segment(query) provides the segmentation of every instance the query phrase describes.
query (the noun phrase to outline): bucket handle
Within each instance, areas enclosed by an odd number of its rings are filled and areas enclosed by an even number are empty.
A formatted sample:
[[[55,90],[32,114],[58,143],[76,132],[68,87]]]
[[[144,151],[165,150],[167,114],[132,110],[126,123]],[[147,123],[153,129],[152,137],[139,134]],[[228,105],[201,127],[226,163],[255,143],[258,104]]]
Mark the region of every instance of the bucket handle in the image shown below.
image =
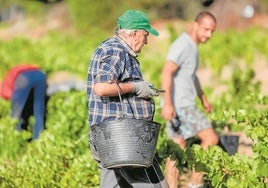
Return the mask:
[[[125,106],[124,106],[121,94],[122,91],[117,81],[115,79],[114,82],[116,84],[117,88],[118,95],[119,97],[120,103],[122,107],[123,111],[123,113],[122,117],[125,118],[127,117],[127,113],[126,115],[124,112],[126,112]]]

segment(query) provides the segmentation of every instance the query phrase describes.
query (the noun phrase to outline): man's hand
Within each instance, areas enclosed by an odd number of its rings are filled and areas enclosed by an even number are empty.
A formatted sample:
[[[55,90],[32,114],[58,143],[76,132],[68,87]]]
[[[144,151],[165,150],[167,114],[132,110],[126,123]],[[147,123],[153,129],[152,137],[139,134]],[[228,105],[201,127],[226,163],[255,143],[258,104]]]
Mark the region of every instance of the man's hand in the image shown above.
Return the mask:
[[[139,96],[137,97],[144,98],[152,98],[154,96],[158,96],[159,94],[159,92],[153,88],[153,84],[149,82],[145,81],[140,81],[142,82],[134,82],[134,87],[133,92],[134,92]]]
[[[201,98],[201,101],[206,112],[207,113],[211,113],[213,109],[212,110],[212,106],[209,102],[204,94],[203,94]]]
[[[164,104],[162,108],[161,115],[165,120],[170,121],[177,116],[176,111],[173,105],[171,104],[167,105],[169,104]]]

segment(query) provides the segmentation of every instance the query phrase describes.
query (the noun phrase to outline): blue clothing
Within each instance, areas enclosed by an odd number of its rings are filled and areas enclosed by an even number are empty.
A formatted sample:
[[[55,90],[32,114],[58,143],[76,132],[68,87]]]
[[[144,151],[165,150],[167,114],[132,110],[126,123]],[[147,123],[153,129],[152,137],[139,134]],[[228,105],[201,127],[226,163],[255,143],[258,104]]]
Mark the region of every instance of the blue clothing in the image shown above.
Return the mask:
[[[33,128],[33,134],[32,138],[37,139],[40,133],[44,128],[45,106],[46,83],[46,77],[44,73],[39,70],[29,70],[31,71],[27,71],[20,73],[16,79],[12,96],[11,101],[11,116],[15,118],[18,118],[19,122],[16,129],[21,130],[22,128],[22,114],[24,109],[31,90],[33,90],[33,113],[35,121]]]
[[[139,63],[137,59],[137,55],[124,40],[117,36],[106,40],[101,44],[99,46],[94,53],[91,60],[88,72],[87,85],[88,104],[89,112],[89,125],[92,127],[106,121],[118,119],[125,115],[130,119],[142,119],[153,120],[155,108],[153,99],[148,99],[140,98],[134,93],[129,93],[122,96],[122,102],[121,104],[119,96],[111,97],[101,97],[95,94],[93,88],[95,83],[112,83],[114,82],[123,83],[143,81]],[[147,168],[132,168],[106,169],[101,165],[98,152],[94,143],[94,138],[93,139],[90,133],[90,146],[94,159],[99,162],[100,174],[101,178],[100,183],[100,188],[113,187],[142,187],[146,188],[157,187],[168,187],[160,168],[159,164],[155,161],[154,161],[153,165]]]
[[[153,118],[155,108],[153,99],[146,99],[140,98],[134,93],[130,93],[122,96],[122,101],[123,107],[121,104],[118,96],[114,97],[101,97],[95,94],[93,89],[94,83],[105,82],[112,82],[116,81],[120,83],[129,82],[142,81],[143,79],[140,68],[136,53],[129,47],[127,43],[117,36],[106,40],[97,48],[92,57],[90,64],[89,71],[88,69],[87,87],[89,114],[89,125],[93,125],[98,124],[105,121],[110,120],[118,119],[124,115],[125,115],[129,118],[142,119],[152,120]]]

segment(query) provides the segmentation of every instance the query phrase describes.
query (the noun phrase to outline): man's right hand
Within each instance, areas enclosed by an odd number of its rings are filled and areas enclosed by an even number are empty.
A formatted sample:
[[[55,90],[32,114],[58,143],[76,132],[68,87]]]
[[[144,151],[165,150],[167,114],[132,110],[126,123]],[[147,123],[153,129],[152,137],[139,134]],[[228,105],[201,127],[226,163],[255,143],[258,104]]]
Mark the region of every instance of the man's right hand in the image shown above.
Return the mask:
[[[167,105],[169,104],[164,104],[161,111],[161,115],[165,120],[170,121],[177,116],[177,114],[174,106],[171,104]]]
[[[153,96],[157,96],[160,94],[154,89],[153,88],[153,84],[147,81],[143,81],[139,82],[134,82],[134,86],[133,91],[134,92],[139,96],[137,97],[144,98],[152,98]]]

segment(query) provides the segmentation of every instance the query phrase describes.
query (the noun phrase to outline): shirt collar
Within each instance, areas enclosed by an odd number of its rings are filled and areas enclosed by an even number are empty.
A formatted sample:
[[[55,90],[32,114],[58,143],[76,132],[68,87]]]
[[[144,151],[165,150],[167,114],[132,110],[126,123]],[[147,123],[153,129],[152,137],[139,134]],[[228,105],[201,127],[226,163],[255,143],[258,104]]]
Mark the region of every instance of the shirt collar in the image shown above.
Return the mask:
[[[125,49],[131,56],[136,57],[137,57],[137,55],[133,50],[126,42],[126,41],[117,35],[115,35],[114,38],[118,40],[120,43],[121,44],[122,44]]]

